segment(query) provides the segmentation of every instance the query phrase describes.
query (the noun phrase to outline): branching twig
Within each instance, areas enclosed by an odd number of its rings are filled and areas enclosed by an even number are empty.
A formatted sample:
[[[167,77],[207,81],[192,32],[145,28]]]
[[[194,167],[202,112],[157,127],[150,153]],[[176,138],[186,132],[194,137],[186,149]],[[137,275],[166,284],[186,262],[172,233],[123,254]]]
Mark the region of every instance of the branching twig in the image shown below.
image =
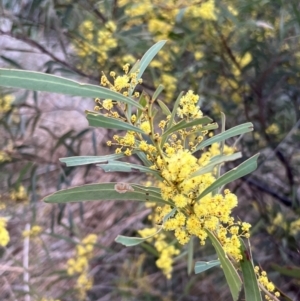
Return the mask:
[[[47,55],[56,62],[66,67],[72,71],[82,76],[92,79],[99,82],[99,78],[90,76],[66,62],[67,61],[62,60],[56,56],[51,52],[43,46],[37,42],[29,38],[22,35],[18,34],[13,35],[11,32],[0,30],[0,34],[12,37],[27,43],[27,44],[36,48],[43,53]]]
[[[245,182],[246,182],[251,186],[253,186],[266,193],[272,196],[278,200],[283,204],[288,207],[291,207],[292,205],[292,200],[280,194],[279,194],[273,190],[264,183],[262,183],[250,178],[251,177],[243,177],[245,178],[240,178]]]

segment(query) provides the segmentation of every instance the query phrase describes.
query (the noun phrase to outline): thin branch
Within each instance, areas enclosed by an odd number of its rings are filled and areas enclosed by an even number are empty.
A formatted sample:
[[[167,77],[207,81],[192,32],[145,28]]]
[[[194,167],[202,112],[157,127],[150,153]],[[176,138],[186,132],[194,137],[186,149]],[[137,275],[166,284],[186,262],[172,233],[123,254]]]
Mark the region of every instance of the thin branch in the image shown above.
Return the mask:
[[[56,62],[59,63],[64,66],[76,73],[80,75],[94,80],[98,82],[99,82],[99,78],[90,76],[66,62],[67,61],[62,60],[56,56],[51,52],[43,46],[37,42],[27,37],[17,34],[14,35],[10,32],[6,32],[2,30],[0,30],[0,34],[15,38],[24,42],[31,46],[35,47],[43,53],[47,55],[51,58]]]
[[[273,190],[264,183],[256,181],[257,180],[252,179],[249,177],[240,178],[243,179],[241,180],[256,188],[263,192],[264,192],[272,196],[278,200],[284,205],[288,207],[291,207],[293,202],[292,201],[292,200],[280,194]]]

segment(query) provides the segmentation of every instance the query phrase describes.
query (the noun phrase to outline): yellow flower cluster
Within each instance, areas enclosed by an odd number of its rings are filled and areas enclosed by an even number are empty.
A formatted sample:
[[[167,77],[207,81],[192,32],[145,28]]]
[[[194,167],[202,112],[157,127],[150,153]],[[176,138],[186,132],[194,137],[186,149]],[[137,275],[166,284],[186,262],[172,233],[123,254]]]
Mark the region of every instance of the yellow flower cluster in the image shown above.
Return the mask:
[[[110,73],[111,78],[112,76],[113,82],[113,83],[108,79],[106,75],[101,76],[101,85],[105,87],[107,86],[110,90],[122,93],[123,95],[128,96],[130,87],[142,83],[141,79],[137,80],[137,77],[139,70],[132,72],[129,73],[130,64],[126,63],[123,67],[124,75],[120,76],[116,76],[116,73],[112,71]],[[136,94],[135,96],[137,97],[140,95]]]
[[[165,128],[170,123],[170,116],[158,122],[161,133],[154,133],[153,119],[151,115],[151,102],[140,115],[139,119],[134,118],[134,125],[142,129],[149,138],[147,142],[138,132],[127,132],[124,137],[114,136],[115,143],[108,141],[108,145],[122,145],[116,149],[116,153],[121,153],[126,145],[125,155],[130,155],[133,150],[144,152],[148,160],[153,164],[150,168],[158,172],[163,179],[159,182],[162,198],[171,204],[163,207],[158,207],[158,213],[155,218],[156,223],[161,224],[166,215],[176,208],[177,212],[164,223],[163,228],[168,231],[174,231],[175,236],[180,244],[186,244],[192,235],[197,236],[200,240],[201,244],[205,244],[208,230],[215,233],[223,247],[225,252],[237,261],[242,259],[240,252],[240,237],[249,237],[250,224],[234,220],[231,213],[238,203],[237,197],[228,190],[223,191],[225,195],[209,193],[198,201],[198,196],[216,180],[213,172],[195,176],[192,174],[210,162],[211,158],[220,154],[219,144],[214,144],[197,159],[192,152],[209,132],[200,126],[196,126],[173,132],[162,145],[161,141]],[[193,91],[189,91],[179,99],[178,118],[190,121],[203,117],[202,112],[197,104],[199,96],[194,94]],[[227,145],[223,150],[223,154],[232,154],[235,150]],[[177,121],[171,120],[174,125]]]
[[[278,124],[274,123],[272,124],[266,128],[266,133],[269,134],[274,135],[278,135],[280,132],[280,128],[279,130]]]
[[[200,5],[192,5],[187,8],[186,14],[191,17],[194,18],[200,18],[206,20],[210,20],[215,21],[217,18],[216,14],[215,1],[213,0],[209,0],[204,2]]]
[[[12,103],[14,100],[14,96],[10,95],[5,95],[1,97],[0,98],[0,113],[4,113],[8,112],[11,108],[12,107]]]
[[[149,31],[152,36],[154,41],[158,41],[164,39],[169,39],[169,36],[172,31],[175,24],[176,17],[179,12],[179,8],[182,8],[182,4],[173,1],[174,0],[167,0],[163,3],[160,1],[154,1],[146,0],[138,1],[136,0],[132,1],[127,0],[123,1],[118,1],[118,7],[125,7],[125,14],[128,18],[127,23],[125,27],[129,29],[135,26],[139,26],[146,23]],[[165,97],[167,101],[171,101],[177,88],[177,80],[171,71],[173,70],[171,62],[174,57],[174,54],[178,53],[180,49],[174,44],[170,51],[162,50],[158,53],[156,58],[150,63],[150,66],[157,69],[159,76],[155,82],[156,86],[158,83],[164,85],[166,92]],[[197,1],[190,1],[191,3]]]
[[[229,89],[231,92],[231,96],[233,101],[238,104],[242,101],[241,95],[245,94],[251,88],[247,85],[242,85],[243,81],[242,73],[244,68],[252,61],[252,55],[247,51],[242,57],[237,53],[233,54],[235,62],[233,62],[231,57],[228,57],[228,63],[231,69],[232,78],[229,77],[219,76],[218,81],[222,91],[227,92]]]
[[[182,107],[177,109],[177,113],[180,118],[183,118],[183,116],[186,116],[188,119],[191,118],[193,119],[202,117],[203,115],[200,109],[197,105],[199,98],[199,96],[194,94],[193,91],[189,90],[180,100],[180,106]]]
[[[195,22],[195,19],[200,20],[216,20],[216,15],[215,0],[203,1],[200,5],[198,0],[184,1],[179,1],[167,0],[163,2],[157,0],[153,1],[147,0],[136,1],[123,0],[118,2],[118,7],[124,10],[126,18],[123,29],[130,30],[135,27],[143,24],[147,24],[147,29],[152,36],[154,41],[158,41],[164,39],[170,39],[170,36],[173,32],[176,25],[176,19],[181,11],[185,11],[184,15],[186,23],[191,27],[195,26],[199,29],[199,22]],[[109,59],[108,52],[117,47],[118,43],[114,35],[116,31],[116,24],[109,20],[102,29],[98,30],[96,25],[90,20],[86,20],[80,25],[79,29],[82,39],[78,39],[74,41],[75,50],[78,56],[85,59],[85,66],[91,66],[92,62],[95,57],[99,64],[101,65]],[[159,74],[157,82],[163,84],[166,88],[166,101],[171,101],[177,88],[177,80],[173,73],[172,61],[180,54],[180,48],[174,42],[170,51],[161,50],[155,59],[151,62],[151,66],[155,68]],[[115,60],[119,65],[123,64],[125,57],[124,58]],[[135,62],[132,57],[127,57],[126,61],[131,63]],[[192,18],[192,22],[188,21]]]
[[[9,243],[10,239],[9,234],[6,228],[7,224],[7,222],[5,218],[0,217],[0,246],[4,247]]]
[[[160,232],[151,238],[149,238],[148,241],[151,242],[154,240],[154,246],[157,251],[159,254],[158,258],[156,262],[157,267],[161,269],[165,276],[169,279],[171,278],[173,260],[174,256],[178,255],[180,252],[179,248],[178,250],[174,245],[168,243],[166,239],[166,235],[164,233]],[[153,227],[154,228],[146,228],[142,230],[139,230],[138,233],[144,238],[153,235],[157,232],[157,228]]]
[[[265,271],[260,271],[260,269],[257,265],[254,269],[255,272],[259,283],[269,292],[275,296],[275,297],[279,297],[280,295],[280,293],[279,292],[275,290],[275,285],[270,281],[269,280]],[[274,300],[271,295],[266,294],[265,297],[266,300],[270,301]]]
[[[0,196],[0,210],[2,210],[6,208],[6,203],[2,201],[1,200],[1,194]]]
[[[59,301],[61,300],[57,299],[42,297],[44,298],[39,299],[39,301]]]
[[[28,202],[29,199],[28,196],[26,189],[23,185],[18,185],[20,186],[16,189],[10,192],[10,196],[11,200],[20,202],[20,201],[24,202]]]
[[[275,232],[278,228],[282,228],[282,229],[286,230],[287,226],[287,223],[282,213],[281,212],[277,212],[276,216],[273,218],[272,223],[272,224],[267,226],[267,230],[270,234]]]
[[[287,219],[287,215],[280,213],[282,212],[277,212],[275,216],[272,219],[272,223],[265,228],[267,229],[268,233],[272,234],[279,229],[286,231],[289,235],[296,236],[300,233],[300,219],[297,219],[293,220]]]
[[[118,148],[117,148],[115,152],[117,154],[122,152],[123,148],[126,148],[124,152],[125,155],[128,156],[132,155],[132,150],[134,147],[136,139],[135,136],[136,136],[135,133],[136,132],[128,131],[125,135],[124,137],[119,137],[121,136],[115,135],[113,137],[114,141],[116,141],[115,143],[111,141],[107,141],[107,146],[116,145],[122,146]]]
[[[125,0],[117,2],[119,3],[117,4],[121,7],[126,5],[125,14],[126,15],[130,17],[129,24],[130,25],[139,25],[143,16],[148,16],[149,12],[153,10],[153,6],[150,0],[136,1],[138,0],[129,1],[131,0]]]
[[[123,94],[128,97],[131,87],[142,83],[142,79],[137,79],[137,77],[139,70],[133,72],[129,72],[130,65],[128,63],[123,66],[124,75],[120,76],[116,76],[115,72],[111,71],[110,75],[114,81],[112,83],[105,74],[101,78],[101,85],[105,87],[107,86],[109,89]],[[123,137],[116,135],[113,138],[115,142],[107,141],[107,146],[115,145],[122,146],[116,149],[117,154],[122,152],[129,157],[132,153],[132,150],[135,148],[136,134],[135,132],[130,131]],[[118,102],[114,102],[110,99],[101,100],[97,98],[95,101],[97,104],[94,108],[95,111],[99,111],[105,114],[105,116],[112,117],[117,119],[126,120],[125,117],[120,116],[118,112],[114,108],[116,105],[123,112],[125,108]],[[150,133],[150,125],[148,121],[144,121],[141,125],[140,128],[144,130],[146,133]],[[130,123],[134,124],[137,120],[136,114],[133,114],[130,119]],[[139,97],[139,92],[134,92],[132,97]],[[145,120],[144,115],[141,119]]]
[[[241,70],[249,64],[252,60],[252,55],[248,52],[246,52],[241,58],[239,55],[235,55],[235,60],[236,58],[237,65],[232,64],[232,72],[234,76],[235,76],[238,80],[241,75]]]
[[[172,64],[172,60],[177,53],[179,52],[179,48],[175,45],[172,47],[172,51],[169,51],[161,50],[156,57],[150,64],[151,67],[154,68],[161,73],[160,75],[155,82],[156,87],[157,85],[162,84],[165,88],[165,100],[166,102],[170,102],[173,100],[175,93],[177,89],[178,82],[172,71],[173,69]]]
[[[116,135],[112,139],[116,142],[107,141],[108,146],[114,145],[119,147],[115,150],[116,154],[123,153],[128,156],[132,154],[134,150],[140,150],[147,154],[147,158],[155,164],[150,168],[160,170],[160,165],[164,161],[163,156],[159,155],[157,146],[150,144],[142,138],[141,134],[130,131],[123,137]],[[166,155],[174,154],[176,151],[184,149],[183,145],[185,140],[189,140],[188,144],[191,150],[194,150],[198,144],[202,141],[204,136],[208,134],[208,130],[201,130],[203,126],[199,125],[188,129],[178,131],[178,135],[174,133],[169,139],[169,142],[164,143],[162,147]],[[194,94],[193,91],[188,91],[180,100],[179,107],[176,114],[182,119],[189,121],[203,116],[202,112],[196,104],[199,96]],[[156,141],[160,141],[161,136],[169,122],[170,115],[164,120],[160,120],[158,125],[161,130],[161,133],[153,133],[153,122],[147,112],[140,113],[139,120],[135,114],[130,117],[130,122],[142,130]],[[111,111],[105,115],[116,118],[123,120],[127,120]],[[233,148],[226,147],[225,145],[223,153],[226,154],[230,154],[234,152]],[[208,163],[211,156],[203,156],[206,158],[200,158],[203,166]],[[212,155],[220,154],[220,151],[217,145],[213,147],[215,153],[211,152]],[[96,100],[99,104],[95,110],[104,110],[100,100]],[[198,131],[198,136],[193,135]]]
[[[119,7],[125,7],[125,13],[128,17],[127,26],[129,28],[147,23],[148,30],[152,36],[154,41],[165,39],[169,40],[171,51],[161,50],[155,59],[151,62],[150,66],[157,69],[159,76],[155,84],[159,83],[164,85],[166,89],[165,98],[167,102],[171,101],[177,89],[177,80],[173,72],[173,63],[180,54],[181,49],[177,44],[172,42],[171,34],[176,32],[176,21],[179,15],[183,12],[184,24],[192,30],[197,30],[203,26],[201,22],[209,20],[215,21],[217,18],[217,12],[214,0],[202,1],[200,4],[198,0],[182,1],[167,0],[163,2],[156,0],[155,1],[145,0],[139,1],[135,0],[133,1],[126,0],[118,2]],[[197,60],[204,55],[196,49],[191,49],[193,45],[187,45],[188,51],[196,51]]]
[[[219,144],[217,143],[213,143],[210,148],[209,150],[210,151],[203,154],[201,159],[203,160],[208,157],[209,158],[220,154],[221,153]],[[234,154],[235,150],[233,147],[229,147],[229,146],[225,144],[223,150],[223,154],[226,155]]]
[[[86,299],[86,292],[91,289],[93,284],[92,279],[88,275],[88,270],[89,266],[88,261],[92,258],[95,244],[97,240],[97,236],[94,234],[88,234],[76,247],[76,253],[75,257],[68,260],[67,263],[67,272],[69,276],[77,275],[78,277],[76,283],[76,289],[78,292],[80,301]]]
[[[167,24],[163,21],[158,19],[150,19],[148,23],[148,28],[149,32],[155,35],[155,40],[157,41],[161,40],[168,39],[169,32],[171,32],[173,26],[171,24]]]
[[[41,234],[43,229],[42,228],[42,227],[38,225],[34,225],[30,230],[24,230],[22,233],[23,238],[29,237],[32,238],[36,238]]]
[[[116,76],[116,73],[112,71],[110,73],[110,77],[113,79],[112,82],[108,79],[106,75],[102,75],[100,84],[105,87],[107,87],[111,90],[121,93],[125,96],[129,96],[129,91],[131,87],[142,83],[142,79],[137,80],[137,77],[139,70],[129,73],[130,64],[126,63],[123,67],[124,75],[120,76]],[[113,111],[114,105],[117,104],[110,99],[106,99],[102,101],[96,97],[95,102],[98,104],[94,108],[95,111],[99,111],[104,110],[106,116],[117,118],[119,117],[118,111]],[[139,93],[135,92],[133,97],[139,97]]]
[[[4,162],[8,162],[13,160],[12,159],[11,155],[13,152],[14,147],[13,142],[14,141],[10,140],[6,142],[4,147],[0,151],[0,163]],[[13,112],[12,115],[11,117],[13,117]]]
[[[163,199],[168,200],[172,200],[178,211],[173,217],[170,217],[164,225],[164,230],[174,231],[176,239],[182,244],[186,244],[189,240],[191,235],[196,235],[204,246],[207,235],[207,230],[214,232],[220,241],[226,253],[230,254],[235,260],[239,261],[242,257],[240,253],[240,244],[239,237],[243,236],[248,238],[249,234],[250,224],[247,223],[235,222],[231,215],[232,209],[236,207],[238,202],[237,197],[228,190],[226,190],[224,195],[218,194],[214,195],[208,194],[198,202],[196,197],[213,183],[216,179],[210,173],[190,178],[190,175],[199,168],[196,158],[187,151],[179,151],[165,160],[167,165],[163,168],[162,175],[165,181],[160,184]],[[171,206],[167,205],[161,208],[161,215],[157,222],[162,222],[163,217],[172,210]]]
[[[294,236],[296,236],[300,231],[300,219],[298,219],[296,220],[292,222],[291,221],[290,228],[290,234]]]
[[[170,74],[164,73],[166,74],[162,74],[160,77],[161,84],[165,87],[166,91],[165,95],[166,101],[166,102],[170,102],[172,99],[176,91],[177,87],[177,79],[171,74]],[[159,62],[158,66],[163,64],[161,59],[163,55],[160,55],[159,58],[158,62]],[[170,55],[165,55],[165,60],[170,61]],[[156,68],[161,68],[162,66],[158,67]],[[166,64],[165,67],[164,69],[166,69]]]
[[[11,157],[8,155],[6,151],[4,151],[0,150],[0,163],[2,162],[6,162],[11,161]]]
[[[90,59],[95,55],[97,62],[101,65],[108,59],[108,55],[109,51],[117,47],[117,39],[113,37],[116,30],[116,25],[114,22],[110,21],[107,22],[104,27],[98,30],[91,20],[86,20],[79,26],[79,33],[83,38],[74,40],[74,45],[75,51],[79,57],[84,58],[88,61]],[[91,61],[87,63],[92,63]]]

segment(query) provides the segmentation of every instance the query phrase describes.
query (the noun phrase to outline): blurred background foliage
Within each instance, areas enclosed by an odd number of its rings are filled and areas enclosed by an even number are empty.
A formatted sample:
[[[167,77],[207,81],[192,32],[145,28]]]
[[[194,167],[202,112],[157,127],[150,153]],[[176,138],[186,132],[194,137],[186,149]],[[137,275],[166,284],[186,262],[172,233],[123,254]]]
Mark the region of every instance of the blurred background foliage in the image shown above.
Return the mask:
[[[246,136],[237,144],[246,158],[256,153],[261,152],[259,167],[255,173],[234,183],[231,188],[239,197],[240,205],[236,215],[253,224],[252,235],[253,252],[257,263],[267,270],[272,281],[295,301],[300,298],[299,240],[300,236],[300,41],[300,5],[298,0],[207,0],[166,0],[162,2],[157,0],[81,0],[77,1],[59,0],[0,0],[0,67],[26,69],[65,76],[84,82],[98,84],[103,71],[107,76],[111,70],[120,73],[125,62],[132,64],[143,55],[148,48],[161,39],[167,39],[168,43],[153,61],[144,76],[143,89],[152,94],[159,82],[165,86],[164,99],[171,108],[179,91],[191,89],[200,95],[200,105],[203,112],[220,122],[220,112],[225,112],[227,128],[249,121],[254,123],[255,132]],[[126,249],[112,243],[118,233],[134,234],[133,229],[142,228],[147,222],[148,209],[130,204],[81,204],[46,206],[40,200],[47,194],[67,186],[102,181],[115,181],[121,178],[119,174],[105,175],[94,167],[66,168],[57,159],[64,156],[107,154],[106,140],[114,134],[110,131],[97,131],[87,127],[84,117],[84,110],[93,108],[93,101],[25,91],[16,91],[0,88],[0,159],[1,215],[8,219],[7,228],[10,234],[10,244],[0,253],[1,295],[7,300],[71,300],[78,295],[78,281],[68,274],[66,262],[77,254],[74,248],[90,232],[98,236],[94,257],[89,256],[90,265],[89,276],[93,281],[92,289],[88,279],[81,279],[81,285],[90,291],[82,295],[84,300],[198,300],[201,294],[201,300],[230,300],[221,271],[213,270],[204,274],[187,277],[184,257],[176,260],[172,279],[167,281],[155,265],[156,255],[149,245]],[[22,232],[29,226],[39,225],[42,229],[37,240],[22,238]],[[209,260],[213,250],[208,246],[198,248],[197,260]],[[133,175],[127,181],[142,180]]]

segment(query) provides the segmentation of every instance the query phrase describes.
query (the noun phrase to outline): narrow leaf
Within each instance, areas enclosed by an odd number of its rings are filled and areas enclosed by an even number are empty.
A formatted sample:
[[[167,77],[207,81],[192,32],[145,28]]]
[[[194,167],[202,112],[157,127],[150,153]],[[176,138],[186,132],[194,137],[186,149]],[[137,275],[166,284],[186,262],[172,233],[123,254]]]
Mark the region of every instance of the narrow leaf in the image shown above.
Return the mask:
[[[221,265],[220,264],[220,260],[213,260],[208,262],[200,261],[196,262],[195,265],[195,269],[194,267],[195,274],[198,274],[203,272],[213,267]]]
[[[19,173],[18,177],[15,183],[16,188],[18,188],[18,187],[21,183],[24,177],[30,170],[34,165],[34,163],[32,162],[28,162],[21,170]]]
[[[190,275],[192,271],[193,267],[194,259],[194,237],[190,237],[192,238],[190,239],[187,247],[188,248],[187,259],[187,269],[188,275]]]
[[[140,97],[139,102],[140,106],[144,109],[147,104],[149,99],[149,96],[144,92],[143,92]],[[137,112],[137,121],[135,122],[139,121],[140,118],[143,112],[143,109],[138,109]]]
[[[250,173],[256,169],[257,167],[257,161],[259,154],[256,154],[235,168],[225,173],[206,189],[197,197],[197,201],[204,197],[206,195],[211,192],[215,189],[222,186],[234,181]]]
[[[137,60],[132,67],[129,72],[129,75],[133,73],[136,73],[140,66],[140,60]],[[130,86],[130,88],[128,92],[129,92],[128,95],[131,96],[132,96],[132,95],[134,91],[135,86],[131,83]]]
[[[174,104],[174,105],[171,116],[169,122],[167,126],[167,130],[172,127],[177,111],[178,105],[179,107],[180,100],[182,97],[184,93],[182,91],[178,96]]]
[[[153,236],[146,237],[148,238],[135,237],[131,237],[120,235],[119,235],[115,238],[115,242],[119,243],[127,247],[134,246],[139,244],[152,237]],[[156,232],[155,235],[157,234]]]
[[[232,263],[228,258],[222,246],[218,240],[213,233],[208,230],[206,230],[207,234],[213,245],[215,249],[219,259],[228,284],[234,301],[238,299],[240,291],[241,291],[242,283],[241,279],[235,268]]]
[[[157,101],[159,105],[162,110],[162,111],[166,116],[171,115],[171,112],[164,102],[158,99]]]
[[[124,201],[131,200],[145,202],[154,202],[164,204],[169,204],[169,202],[163,200],[160,195],[160,189],[153,187],[146,187],[139,185],[133,184],[129,184],[133,189],[133,191],[128,191],[121,193],[116,190],[116,185],[121,183],[100,183],[98,184],[90,184],[58,191],[44,198],[44,201],[48,203],[66,203],[70,202],[91,201],[96,201],[117,200]]]
[[[90,126],[105,128],[112,129],[118,129],[128,131],[132,131],[142,133],[144,134],[145,132],[139,128],[136,127],[130,124],[114,118],[107,117],[101,114],[95,114],[88,111],[86,116]]]
[[[157,88],[152,97],[152,100],[156,100],[162,91],[163,91],[164,87],[161,83]]]
[[[141,161],[142,161],[145,166],[149,166],[153,165],[152,162],[147,159],[147,155],[143,152],[137,152],[137,155]]]
[[[139,71],[139,75],[138,73],[137,79],[140,79],[142,76],[144,72],[153,59],[162,48],[165,44],[168,41],[164,40],[161,40],[163,41],[160,41],[155,44],[145,53],[140,62]]]
[[[137,68],[138,66],[139,72],[137,76],[137,80],[139,80],[142,76],[144,72],[150,63],[156,55],[166,43],[166,40],[161,40],[163,41],[160,41],[155,44],[149,49],[147,51],[143,56],[142,59],[136,64]],[[130,89],[129,90],[129,95],[131,95],[136,86],[137,85],[131,85]]]
[[[31,71],[19,70],[8,69],[0,68],[0,86],[28,89],[28,90],[50,92],[69,95],[85,97],[110,99],[130,104],[138,108],[142,108],[137,102],[128,97],[126,97],[120,93],[113,91],[103,87],[94,85],[81,83],[61,77],[44,73]]]
[[[212,123],[208,125],[202,127],[201,130],[208,130],[206,131],[217,129],[218,128],[218,124],[216,123]]]
[[[162,180],[162,178],[157,171],[154,170],[149,168],[142,165],[134,164],[125,162],[115,161],[109,161],[102,164],[98,164],[97,166],[104,170],[106,172],[129,172],[131,173],[140,172],[153,174],[161,180]]]
[[[276,264],[271,264],[272,268],[279,272],[281,274],[290,277],[298,279],[300,279],[300,267],[294,266],[280,266]]]
[[[163,224],[171,217],[174,215],[177,209],[175,208],[163,218],[163,223],[158,230],[158,231],[151,235],[145,238],[137,237],[131,237],[120,235],[117,236],[115,240],[117,242],[127,247],[137,245],[153,237],[159,233],[163,228]]]
[[[229,155],[219,155],[214,157],[209,161],[212,161],[205,166],[201,168],[190,175],[189,178],[191,178],[207,173],[212,172],[216,165],[226,162],[231,161],[233,161],[242,157],[242,156],[241,152],[239,152]]]
[[[241,266],[244,283],[246,301],[262,301],[260,290],[258,284],[257,278],[254,271],[254,267],[252,261],[250,257],[250,252],[248,252],[242,239],[240,239],[241,246],[240,248],[243,258],[240,262],[240,266]]]
[[[90,164],[94,164],[99,163],[106,162],[109,160],[116,160],[121,158],[125,156],[124,154],[110,154],[112,155],[98,156],[75,156],[71,157],[61,158],[59,160],[64,163],[69,167],[73,166],[77,166]]]
[[[235,136],[241,135],[248,132],[253,131],[253,124],[249,122],[234,127],[221,133],[214,136],[200,143],[196,148],[194,152],[201,150],[205,147],[210,145],[214,143],[220,142]]]
[[[224,133],[226,128],[226,117],[224,113],[222,111],[221,114],[221,133]],[[225,140],[222,140],[219,144],[219,146],[220,154],[223,155],[224,148],[225,142]],[[218,164],[217,168],[216,166],[217,171],[215,175],[216,179],[218,179],[220,177],[221,173],[221,164]],[[217,192],[219,191],[216,191],[213,193]]]

